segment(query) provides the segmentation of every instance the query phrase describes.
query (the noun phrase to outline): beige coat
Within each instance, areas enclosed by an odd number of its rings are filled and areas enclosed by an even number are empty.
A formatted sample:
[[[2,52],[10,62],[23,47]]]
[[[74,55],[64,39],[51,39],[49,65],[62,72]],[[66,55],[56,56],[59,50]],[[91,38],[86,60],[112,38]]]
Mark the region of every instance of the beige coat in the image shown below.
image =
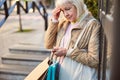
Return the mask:
[[[92,21],[92,23],[88,26],[84,32],[82,37],[81,38],[81,39],[78,44],[77,48],[75,49],[71,52],[70,51],[70,49],[74,48],[75,43],[79,35],[84,28],[84,27],[87,23],[89,20],[93,18],[91,15],[88,15],[77,28],[73,28],[71,32],[71,38],[70,43],[68,48],[68,52],[67,55],[70,52],[71,54],[66,56],[76,61],[88,66],[96,68],[98,67],[99,59],[99,40],[100,26],[98,21],[96,20]],[[60,44],[60,42],[69,24],[69,22],[65,20],[62,20],[57,23],[54,23],[51,21],[48,28],[46,32],[45,39],[45,47],[50,49],[54,47],[52,46],[59,46]]]

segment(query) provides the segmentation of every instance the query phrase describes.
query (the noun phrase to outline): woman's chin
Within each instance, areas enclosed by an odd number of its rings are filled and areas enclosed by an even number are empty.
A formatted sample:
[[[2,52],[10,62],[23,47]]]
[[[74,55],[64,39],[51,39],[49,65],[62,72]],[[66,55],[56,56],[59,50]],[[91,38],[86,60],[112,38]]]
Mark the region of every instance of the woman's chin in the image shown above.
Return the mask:
[[[70,22],[75,23],[75,20],[69,20]]]
[[[73,22],[77,21],[72,19],[67,19],[67,21]]]

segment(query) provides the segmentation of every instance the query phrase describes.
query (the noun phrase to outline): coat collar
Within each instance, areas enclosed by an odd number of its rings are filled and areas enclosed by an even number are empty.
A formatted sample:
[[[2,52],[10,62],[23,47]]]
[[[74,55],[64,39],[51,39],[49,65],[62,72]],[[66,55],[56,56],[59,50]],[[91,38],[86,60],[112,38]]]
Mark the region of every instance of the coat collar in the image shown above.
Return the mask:
[[[64,28],[65,32],[66,31],[68,27],[71,23],[68,21],[66,21],[63,28]],[[77,24],[76,25],[73,29],[78,29],[79,30],[83,28],[79,23]],[[73,26],[75,25],[73,24],[72,24]]]

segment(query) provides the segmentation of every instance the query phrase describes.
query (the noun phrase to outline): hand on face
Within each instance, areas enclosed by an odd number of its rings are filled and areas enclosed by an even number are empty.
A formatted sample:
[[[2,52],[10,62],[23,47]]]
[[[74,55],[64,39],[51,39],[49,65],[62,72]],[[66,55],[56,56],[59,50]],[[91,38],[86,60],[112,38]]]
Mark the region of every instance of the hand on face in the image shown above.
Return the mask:
[[[59,7],[56,7],[52,12],[52,14],[54,18],[54,19],[58,20],[61,10]]]
[[[58,47],[54,47],[52,51],[54,55],[55,54],[58,58],[58,56],[65,56],[67,52],[67,49]]]

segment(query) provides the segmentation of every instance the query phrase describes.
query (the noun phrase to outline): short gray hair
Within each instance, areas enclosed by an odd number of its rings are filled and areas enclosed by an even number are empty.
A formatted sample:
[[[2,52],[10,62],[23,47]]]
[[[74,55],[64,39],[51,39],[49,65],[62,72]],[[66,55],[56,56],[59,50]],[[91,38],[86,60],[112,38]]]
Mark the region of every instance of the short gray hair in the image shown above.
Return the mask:
[[[76,7],[77,11],[77,18],[81,17],[80,16],[84,11],[84,1],[82,0],[56,0],[56,6],[58,6],[66,3],[70,3],[74,5]]]

